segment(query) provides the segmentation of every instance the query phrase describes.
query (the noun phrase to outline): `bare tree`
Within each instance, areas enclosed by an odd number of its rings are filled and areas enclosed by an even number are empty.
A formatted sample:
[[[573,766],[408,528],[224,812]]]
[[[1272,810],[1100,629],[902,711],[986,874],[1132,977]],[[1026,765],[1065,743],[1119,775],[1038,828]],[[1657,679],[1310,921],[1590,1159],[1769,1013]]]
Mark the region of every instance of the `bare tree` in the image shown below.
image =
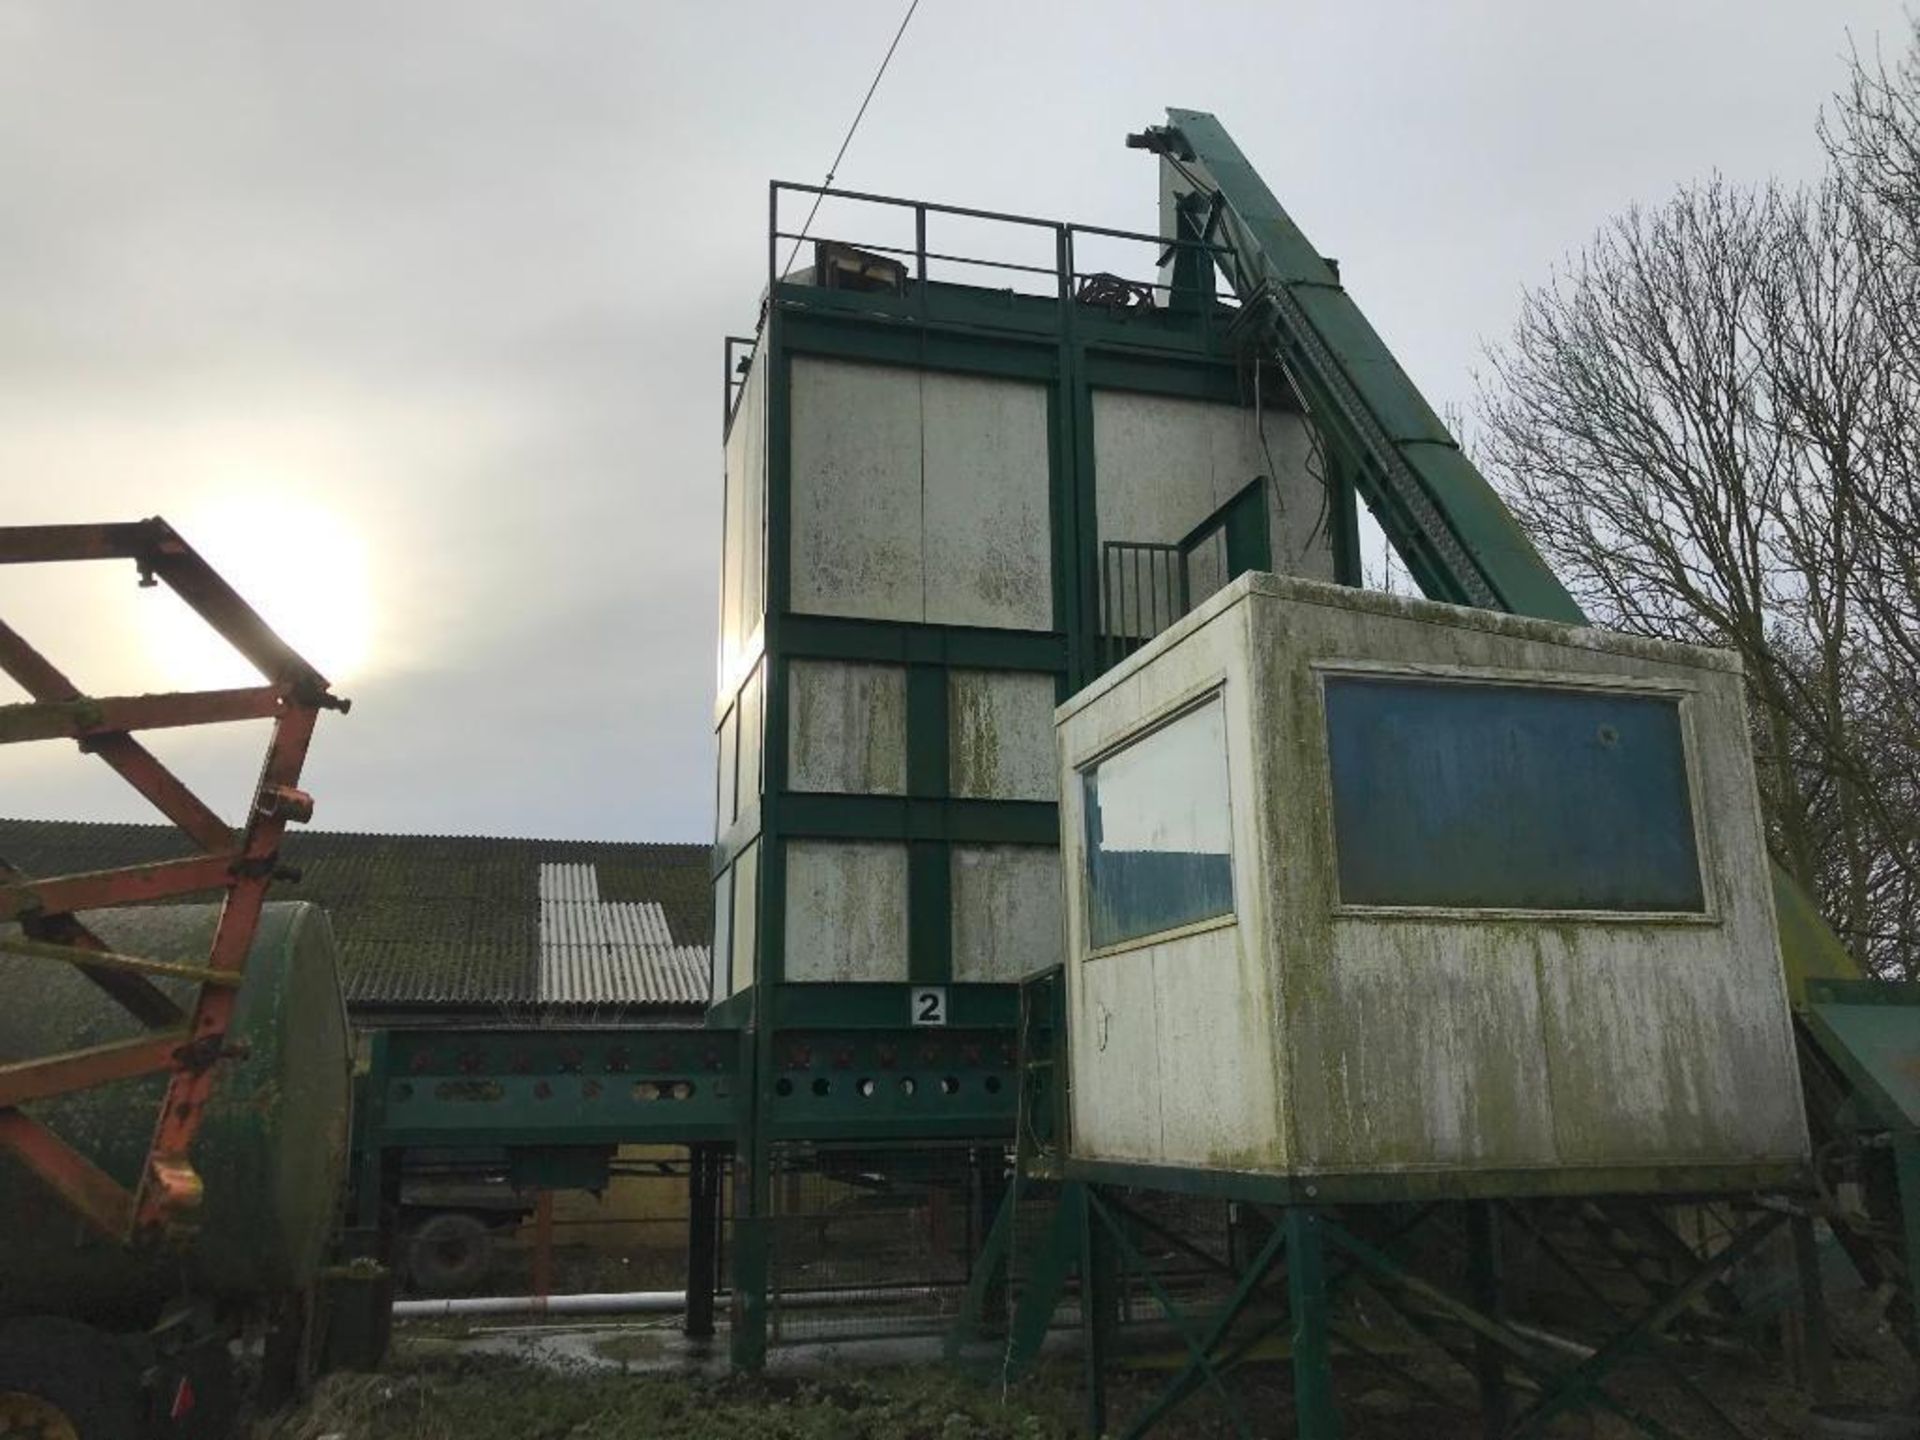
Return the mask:
[[[1735,649],[1746,665],[1763,794],[1778,858],[1812,890],[1840,935],[1876,971],[1920,974],[1920,496],[1920,347],[1915,347],[1920,243],[1920,63],[1911,57],[1896,71],[1857,66],[1826,132],[1834,164],[1824,182],[1800,191],[1740,189],[1719,181],[1684,188],[1662,206],[1617,217],[1563,272],[1527,297],[1513,336],[1493,353],[1480,404],[1481,458],[1542,550],[1596,620],[1623,629]]]

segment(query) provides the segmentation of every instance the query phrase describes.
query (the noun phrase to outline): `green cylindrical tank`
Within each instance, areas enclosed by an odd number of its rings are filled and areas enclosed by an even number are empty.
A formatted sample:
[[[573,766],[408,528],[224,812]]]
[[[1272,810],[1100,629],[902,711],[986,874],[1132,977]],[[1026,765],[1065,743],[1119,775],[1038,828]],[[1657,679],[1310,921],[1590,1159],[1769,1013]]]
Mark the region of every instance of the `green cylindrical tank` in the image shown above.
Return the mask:
[[[171,1295],[247,1300],[304,1291],[312,1284],[337,1217],[349,1146],[350,1044],[330,925],[323,910],[300,902],[267,905],[254,942],[228,1041],[244,1054],[220,1062],[212,1101],[190,1152],[206,1186],[196,1233],[183,1249],[151,1244],[130,1250],[92,1231],[11,1154],[0,1157],[0,1315],[53,1312],[106,1324],[141,1324]],[[0,954],[0,1064],[133,1037],[140,1027],[85,976],[63,964]],[[162,1074],[71,1093],[28,1107],[31,1114],[125,1185],[134,1186],[152,1134],[166,1077]],[[219,913],[216,905],[94,911],[85,919],[111,950],[144,958],[203,963]],[[161,983],[184,1004],[192,987]]]

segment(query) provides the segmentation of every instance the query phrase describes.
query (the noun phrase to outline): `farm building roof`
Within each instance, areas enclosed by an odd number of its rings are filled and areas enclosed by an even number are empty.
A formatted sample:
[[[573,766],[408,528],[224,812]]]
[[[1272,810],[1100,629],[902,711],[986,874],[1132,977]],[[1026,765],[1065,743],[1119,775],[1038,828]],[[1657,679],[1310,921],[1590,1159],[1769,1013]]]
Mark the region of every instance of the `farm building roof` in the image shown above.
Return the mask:
[[[298,883],[275,885],[273,898],[308,900],[327,908],[337,937],[347,1001],[358,1012],[401,1010],[449,1011],[529,1021],[542,1012],[704,1006],[709,992],[712,893],[706,845],[559,841],[473,836],[441,837],[288,830],[281,861],[301,873]],[[155,861],[191,853],[191,842],[167,825],[0,819],[0,859],[34,878]]]

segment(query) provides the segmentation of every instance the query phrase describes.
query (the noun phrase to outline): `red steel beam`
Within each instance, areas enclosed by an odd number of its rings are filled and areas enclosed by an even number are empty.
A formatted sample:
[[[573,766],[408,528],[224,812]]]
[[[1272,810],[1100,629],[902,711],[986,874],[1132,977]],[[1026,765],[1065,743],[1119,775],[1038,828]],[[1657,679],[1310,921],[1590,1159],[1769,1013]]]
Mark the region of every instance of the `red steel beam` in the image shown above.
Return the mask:
[[[86,745],[204,850],[221,850],[237,844],[237,838],[219,817],[138,741],[123,733],[92,736]],[[0,620],[0,666],[37,701],[72,701],[86,698],[70,680],[8,626]]]
[[[169,728],[270,718],[279,712],[284,699],[277,685],[220,690],[50,701],[0,706],[0,744],[67,738],[79,740],[138,730]]]
[[[156,525],[171,534],[164,521],[152,519],[146,521],[97,524],[0,527],[0,564],[32,563],[125,558],[137,558],[152,547],[157,537]]]
[[[145,572],[164,582],[271,682],[298,685],[314,703],[330,703],[325,678],[281,639],[227,582],[163,521],[154,522],[160,529],[151,548],[139,559]]]
[[[131,1226],[134,1197],[114,1179],[50,1131],[17,1110],[0,1110],[0,1147],[11,1151],[93,1226],[111,1239],[123,1239]]]
[[[0,1109],[14,1108],[26,1103],[83,1088],[139,1077],[172,1066],[187,1036],[180,1032],[167,1032],[85,1048],[48,1057],[0,1065]]]
[[[296,785],[319,713],[311,705],[289,708],[275,724],[242,849],[210,949],[208,968],[222,974],[240,975],[244,970],[289,812],[279,796],[299,796]],[[134,1222],[136,1228],[160,1225],[181,1211],[199,1205],[201,1184],[190,1163],[189,1148],[214,1085],[214,1067],[207,1063],[181,1063],[172,1073],[136,1196]],[[200,988],[190,1027],[189,1049],[219,1049],[237,1003],[238,987],[209,984]]]
[[[309,818],[313,802],[296,786],[320,708],[348,708],[328,692],[327,680],[279,637],[165,522],[157,518],[126,525],[0,528],[0,563],[132,558],[144,583],[164,582],[268,679],[268,687],[177,695],[96,699],[86,696],[18,634],[0,623],[0,666],[27,690],[34,703],[0,708],[0,742],[65,737],[100,755],[210,854],[98,872],[27,881],[0,864],[0,921],[19,919],[41,953],[74,963],[150,1025],[165,997],[138,972],[163,967],[110,953],[72,912],[219,889],[226,894],[206,967],[168,966],[201,981],[186,1029],[0,1067],[0,1144],[12,1150],[99,1228],[122,1237],[167,1226],[200,1205],[203,1186],[189,1155],[210,1095],[285,826]],[[24,1101],[171,1068],[137,1192],[131,1195],[84,1157],[14,1108]],[[131,736],[134,729],[270,717],[274,728],[246,824],[237,836]]]
[[[0,886],[0,921],[19,919],[38,911],[50,914],[134,904],[224,888],[229,884],[236,858],[232,853],[163,861],[111,870],[22,881]]]

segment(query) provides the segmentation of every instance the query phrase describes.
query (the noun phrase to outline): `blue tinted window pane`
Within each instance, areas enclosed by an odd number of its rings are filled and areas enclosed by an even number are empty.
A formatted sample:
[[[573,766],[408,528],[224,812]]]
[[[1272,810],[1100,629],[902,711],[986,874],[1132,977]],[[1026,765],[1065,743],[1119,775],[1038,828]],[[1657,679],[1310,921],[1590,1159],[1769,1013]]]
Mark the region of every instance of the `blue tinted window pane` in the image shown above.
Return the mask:
[[[1096,949],[1233,912],[1227,765],[1223,709],[1217,697],[1095,764],[1083,774],[1090,943]]]
[[[1347,904],[1532,909],[1697,912],[1705,910],[1678,705],[1673,698],[1574,689],[1329,676],[1325,689],[1340,897]]]

